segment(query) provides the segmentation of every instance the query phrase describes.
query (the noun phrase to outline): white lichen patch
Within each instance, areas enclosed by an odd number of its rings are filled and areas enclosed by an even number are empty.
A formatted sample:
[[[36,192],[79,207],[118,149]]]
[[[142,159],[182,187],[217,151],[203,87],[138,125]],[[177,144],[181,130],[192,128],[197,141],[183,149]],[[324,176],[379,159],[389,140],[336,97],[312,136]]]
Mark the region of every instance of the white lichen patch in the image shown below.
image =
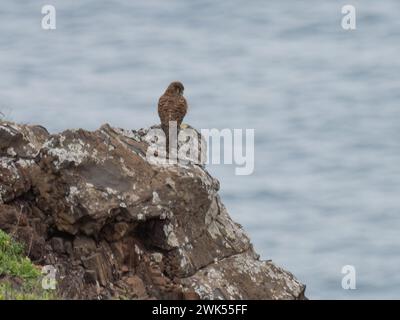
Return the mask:
[[[35,162],[34,160],[24,159],[19,159],[19,160],[15,162],[23,168],[27,168],[32,165],[36,163]]]
[[[257,276],[261,273],[263,272],[262,264],[255,260],[249,258],[249,256],[245,254],[239,254],[234,257],[233,262],[234,264],[237,268],[238,272],[243,274],[249,276],[252,281],[255,282],[257,281]]]
[[[180,248],[179,247],[178,251],[180,262],[180,267],[181,271],[187,272],[191,268],[192,264],[190,261],[190,259],[187,254],[188,253]]]
[[[9,124],[5,125],[0,125],[0,130],[4,130],[5,131],[12,136],[15,136],[16,135],[16,130],[17,132],[19,131],[17,127],[10,125],[12,124]],[[15,131],[11,130],[10,127],[15,130]]]
[[[123,160],[123,158],[121,158],[122,162],[121,163],[121,168],[125,175],[129,177],[135,177],[136,174],[134,170],[128,168]]]
[[[158,252],[155,252],[151,254],[151,259],[157,263],[161,263],[163,259],[163,255],[162,254]]]
[[[236,241],[237,239],[241,239],[243,243],[244,242],[248,242],[246,236],[240,228],[236,225],[226,216],[222,216],[220,215],[215,221],[217,227],[227,240],[232,241]]]
[[[118,134],[134,140],[138,142],[141,142],[141,138],[135,131],[131,130],[127,130],[119,128],[113,128],[114,131],[118,133]]]
[[[170,186],[175,190],[176,190],[176,188],[175,181],[169,177],[167,177],[165,181],[166,184]]]
[[[23,134],[25,141],[29,141],[28,145],[31,150],[27,150],[24,146],[23,149],[29,154],[32,156],[37,154],[42,146],[43,142],[38,138],[37,134],[32,131],[30,127],[25,126],[20,129]]]
[[[173,227],[172,224],[168,223],[166,224],[164,224],[163,229],[165,236],[167,237],[169,233],[173,231]]]
[[[66,198],[67,202],[74,204],[76,200],[76,198],[79,194],[79,191],[77,187],[75,186],[70,186],[69,192]]]
[[[134,248],[134,250],[138,258],[138,260],[141,260],[141,257],[143,253],[143,252],[135,243]]]
[[[268,295],[273,299],[292,299],[300,296],[305,287],[295,279],[293,275],[280,268],[275,266],[272,262],[265,262],[254,259],[254,255],[250,252],[245,252],[221,260],[218,264],[214,263],[199,271],[194,275],[182,281],[193,287],[202,299],[217,299],[223,297],[227,299],[244,299],[248,293],[246,285],[259,292],[265,291],[269,291]]]
[[[28,146],[32,149],[35,149],[36,147],[33,143],[30,142],[26,145]]]
[[[7,154],[11,156],[16,156],[17,154],[14,149],[13,147],[9,147],[7,150]]]
[[[127,192],[129,193],[125,193],[124,196],[125,202],[132,204],[135,204],[139,199],[140,201],[140,197],[138,195],[131,192]]]
[[[177,238],[174,232],[170,232],[172,233],[169,233],[167,240],[168,245],[172,247],[178,247],[179,245],[178,239]]]
[[[167,244],[172,247],[179,247],[179,242],[177,237],[175,233],[174,232],[174,228],[172,224],[170,223],[168,223],[164,225],[163,228],[164,233],[167,240]]]
[[[19,171],[14,162],[14,159],[10,158],[6,158],[2,157],[1,159],[0,157],[0,167],[7,170],[6,172],[7,180],[12,181],[14,181],[20,178],[20,176]]]
[[[106,191],[109,195],[115,195],[119,193],[115,190],[109,187],[108,188],[107,186]]]
[[[56,167],[58,167],[65,162],[73,162],[77,166],[83,162],[86,158],[90,157],[89,151],[84,148],[84,144],[82,140],[78,139],[73,142],[68,144],[62,148],[60,147],[51,147],[51,144],[46,144],[49,154],[56,157],[58,159],[54,163]]]
[[[229,283],[223,272],[212,267],[209,267],[206,269],[198,272],[195,277],[191,277],[189,282],[192,287],[201,299],[208,299],[212,300],[219,299],[242,299],[243,297],[238,287],[234,285]]]
[[[211,285],[211,284],[203,282],[199,280],[195,279],[193,279],[191,285],[196,293],[200,296],[201,299],[210,300],[214,300],[213,289]]]
[[[221,233],[217,225],[213,220],[208,226],[207,229],[207,231],[214,240],[218,238],[219,237],[221,237]]]
[[[240,292],[239,288],[230,284],[226,284],[225,288],[230,297],[239,297],[235,299],[243,299],[242,294]]]
[[[152,202],[153,204],[157,204],[160,203],[160,199],[158,193],[154,191],[152,194]]]
[[[54,145],[56,140],[55,137],[51,137],[51,138],[44,142],[43,147],[43,148],[48,149],[53,148]]]
[[[199,166],[193,166],[194,175],[200,178],[201,182],[205,185],[209,187],[212,187],[214,183],[214,179],[202,168]]]
[[[64,147],[65,136],[61,135],[59,138],[59,142],[62,147]]]
[[[292,274],[277,266],[271,261],[266,262],[260,262],[264,263],[266,275],[275,281],[281,283],[281,285],[286,291],[281,292],[279,298],[284,299],[295,297],[300,295],[304,289],[304,287]]]

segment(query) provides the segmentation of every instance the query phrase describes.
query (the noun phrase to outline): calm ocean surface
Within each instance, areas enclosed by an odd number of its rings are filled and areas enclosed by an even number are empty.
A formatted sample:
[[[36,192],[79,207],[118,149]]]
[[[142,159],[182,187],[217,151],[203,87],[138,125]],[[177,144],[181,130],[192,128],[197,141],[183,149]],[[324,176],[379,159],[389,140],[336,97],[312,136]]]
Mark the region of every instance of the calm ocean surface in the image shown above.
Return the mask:
[[[341,28],[341,7],[349,2],[312,0],[302,1],[161,1],[102,0],[80,1],[25,1],[3,0],[0,9],[0,110],[12,121],[42,124],[54,132],[73,127],[95,129],[105,122],[125,128],[143,128],[158,122],[156,103],[168,83],[176,79],[184,82],[191,111],[184,121],[197,128],[254,128],[256,133],[256,158],[254,175],[234,176],[234,166],[214,166],[209,169],[221,182],[222,198],[232,216],[245,227],[262,258],[272,260],[294,273],[306,286],[309,298],[400,298],[400,1],[350,1],[357,8],[357,30],[348,32]],[[57,8],[57,31],[41,30],[41,6],[50,3]],[[343,290],[341,269],[344,265],[354,265],[357,272],[357,290]]]

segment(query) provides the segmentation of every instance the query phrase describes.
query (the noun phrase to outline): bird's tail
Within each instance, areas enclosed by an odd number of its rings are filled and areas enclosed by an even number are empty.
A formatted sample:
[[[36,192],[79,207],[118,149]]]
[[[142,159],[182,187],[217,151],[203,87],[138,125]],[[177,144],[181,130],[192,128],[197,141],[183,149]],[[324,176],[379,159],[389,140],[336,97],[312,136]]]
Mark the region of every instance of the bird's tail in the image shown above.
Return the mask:
[[[163,130],[166,137],[166,154],[168,159],[170,155],[170,151],[174,153],[178,152],[177,151],[178,145],[178,138],[180,122],[171,121],[167,124],[163,124],[161,125],[162,129]],[[174,149],[170,150],[170,146]],[[170,134],[171,132],[171,136],[170,138]],[[171,139],[172,137],[172,141],[170,141]]]
[[[168,159],[169,149],[169,126],[164,124],[161,125],[161,126],[166,138],[166,147],[165,145],[166,155]]]

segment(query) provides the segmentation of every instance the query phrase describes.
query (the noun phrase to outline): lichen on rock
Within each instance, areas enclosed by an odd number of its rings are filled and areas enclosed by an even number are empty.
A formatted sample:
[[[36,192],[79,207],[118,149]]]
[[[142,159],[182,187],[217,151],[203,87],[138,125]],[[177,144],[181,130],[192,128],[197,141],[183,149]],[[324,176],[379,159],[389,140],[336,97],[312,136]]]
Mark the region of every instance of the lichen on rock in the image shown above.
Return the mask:
[[[107,124],[95,131],[69,130],[51,135],[41,126],[18,125],[3,120],[0,124],[0,229],[13,234],[26,245],[27,255],[38,265],[54,265],[57,270],[59,297],[78,299],[109,299],[116,298],[145,299],[149,298],[168,299],[303,299],[305,286],[298,282],[293,275],[269,262],[259,260],[248,237],[240,226],[231,219],[218,194],[219,182],[208,173],[203,165],[192,163],[185,165],[158,165],[147,161],[146,128],[137,131],[114,128]]]

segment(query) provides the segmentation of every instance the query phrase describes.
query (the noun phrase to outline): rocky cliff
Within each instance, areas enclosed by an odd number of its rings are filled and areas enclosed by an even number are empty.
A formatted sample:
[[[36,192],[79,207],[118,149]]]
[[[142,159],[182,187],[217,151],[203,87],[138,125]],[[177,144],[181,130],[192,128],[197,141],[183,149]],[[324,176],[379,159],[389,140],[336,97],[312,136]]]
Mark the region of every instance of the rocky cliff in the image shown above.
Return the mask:
[[[293,275],[269,261],[261,261],[241,227],[230,218],[218,194],[219,184],[202,166],[191,164],[184,166],[151,164],[146,159],[146,130],[132,131],[113,128],[106,124],[96,131],[68,130],[51,136],[43,127],[17,124],[1,121],[0,126],[0,228],[25,244],[26,253],[36,265],[53,265],[56,269],[58,293],[61,298],[84,299],[136,298],[141,299],[303,299],[305,286],[298,282]]]

